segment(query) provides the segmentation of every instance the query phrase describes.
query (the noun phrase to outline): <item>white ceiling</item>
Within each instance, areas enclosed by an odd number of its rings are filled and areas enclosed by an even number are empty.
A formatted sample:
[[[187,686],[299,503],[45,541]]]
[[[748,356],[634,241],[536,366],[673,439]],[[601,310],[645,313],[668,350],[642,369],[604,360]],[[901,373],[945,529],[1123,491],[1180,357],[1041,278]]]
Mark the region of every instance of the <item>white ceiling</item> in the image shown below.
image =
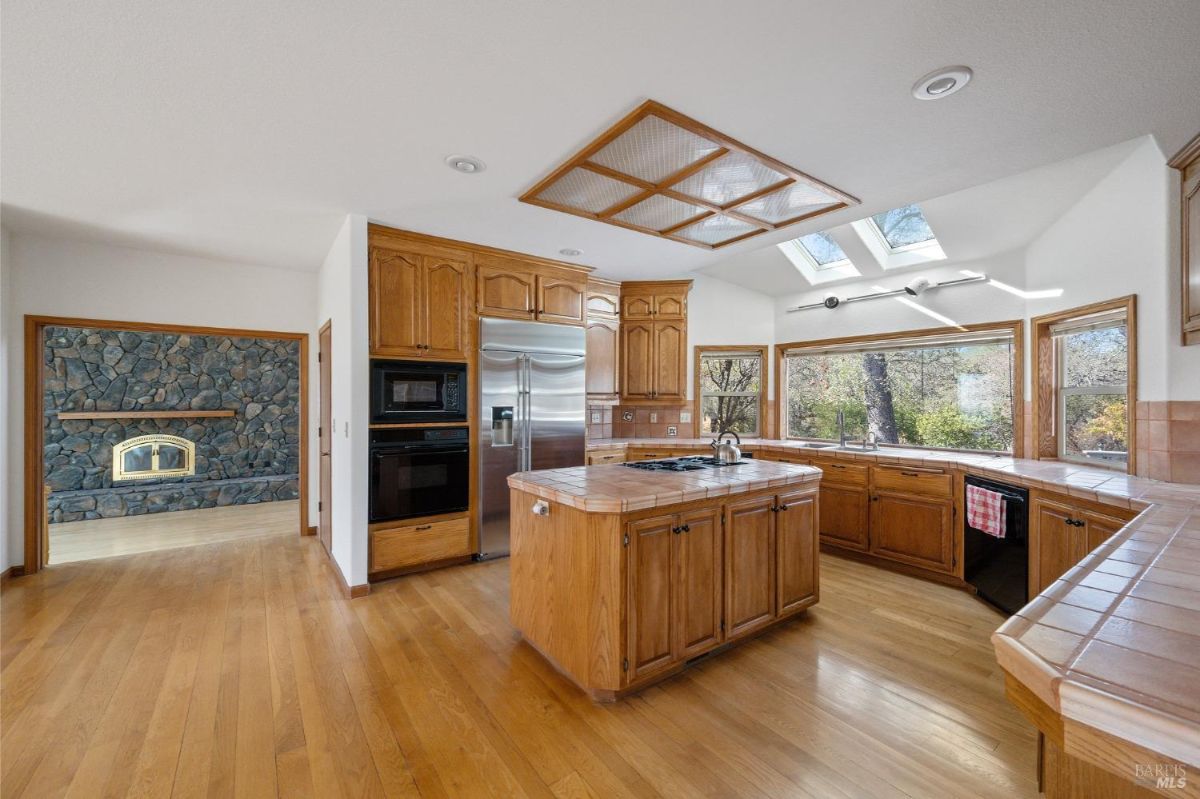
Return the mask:
[[[904,271],[960,263],[980,261],[1027,246],[1146,140],[1140,138],[932,199],[915,198],[946,255],[944,263],[916,264]],[[887,274],[848,223],[829,228],[862,276],[812,285],[775,245],[733,255],[700,271],[711,276],[774,296],[812,291],[823,294],[835,286],[858,283],[876,283]]]
[[[3,223],[8,227],[311,270],[318,267],[345,213],[360,213],[396,226],[548,256],[567,246],[586,251],[581,260],[616,278],[656,277],[707,267],[728,256],[921,198],[935,197],[1149,133],[1171,152],[1200,129],[1200,105],[1185,101],[1200,83],[1200,3],[1190,0],[1120,3],[1103,0],[905,0],[763,0],[734,5],[703,0],[575,2],[236,2],[174,3],[5,0],[0,56]],[[863,199],[862,207],[712,252],[518,203],[516,196],[646,97],[658,100]],[[917,102],[908,93],[913,80],[932,69],[961,62],[976,70],[970,87],[940,102]],[[471,153],[489,164],[486,173],[456,174],[441,163],[448,153]]]

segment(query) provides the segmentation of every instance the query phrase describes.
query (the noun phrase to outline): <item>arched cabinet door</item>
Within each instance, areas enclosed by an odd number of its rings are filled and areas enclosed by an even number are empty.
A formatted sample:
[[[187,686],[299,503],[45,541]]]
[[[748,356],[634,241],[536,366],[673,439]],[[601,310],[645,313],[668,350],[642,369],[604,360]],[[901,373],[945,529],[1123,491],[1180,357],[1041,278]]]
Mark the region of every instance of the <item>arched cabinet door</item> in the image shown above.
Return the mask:
[[[540,321],[574,324],[578,325],[584,322],[585,311],[584,307],[585,285],[583,281],[546,276],[538,276],[538,292],[537,316]]]
[[[424,354],[422,337],[424,318],[422,255],[383,247],[373,246],[370,250],[370,301],[369,312],[371,353],[375,355],[394,356],[419,356]]]
[[[423,309],[425,318],[424,354],[428,357],[446,359],[466,359],[469,339],[469,266],[467,261],[441,257],[424,256],[424,270],[425,301]]]
[[[621,394],[622,398],[647,399],[652,398],[653,386],[654,328],[652,323],[634,323],[621,324]]]
[[[535,320],[537,298],[536,275],[520,262],[497,258],[477,259],[477,310],[480,316]]]

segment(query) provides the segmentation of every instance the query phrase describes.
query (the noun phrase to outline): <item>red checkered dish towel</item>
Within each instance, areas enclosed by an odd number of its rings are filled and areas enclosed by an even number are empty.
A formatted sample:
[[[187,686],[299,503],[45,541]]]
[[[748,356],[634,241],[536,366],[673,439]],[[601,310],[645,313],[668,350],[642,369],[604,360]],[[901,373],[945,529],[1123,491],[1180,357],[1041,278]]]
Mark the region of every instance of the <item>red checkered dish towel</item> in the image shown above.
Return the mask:
[[[1006,533],[1006,510],[1002,494],[978,486],[968,485],[966,489],[968,524],[975,529],[998,538],[1004,538]]]

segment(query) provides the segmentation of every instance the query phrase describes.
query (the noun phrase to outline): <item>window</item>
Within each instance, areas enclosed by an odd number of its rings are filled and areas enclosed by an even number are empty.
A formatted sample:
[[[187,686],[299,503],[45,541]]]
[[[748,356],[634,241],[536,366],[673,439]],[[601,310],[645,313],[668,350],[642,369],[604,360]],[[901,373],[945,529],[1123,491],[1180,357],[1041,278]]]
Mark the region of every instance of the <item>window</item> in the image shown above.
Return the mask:
[[[1033,372],[1036,382],[1032,403],[1034,458],[1060,459],[1135,472],[1136,434],[1131,418],[1136,396],[1136,296],[1130,296],[1033,318]]]
[[[1076,318],[1052,324],[1050,328],[1056,356],[1056,383],[1058,387],[1057,426],[1058,454],[1061,458],[1124,469],[1128,468],[1129,388],[1129,347],[1126,315],[1124,309]]]
[[[786,434],[788,438],[839,439],[838,412],[843,413],[846,438],[859,441],[872,432],[879,443],[919,447],[1012,452],[1017,436],[1013,411],[1020,399],[1020,366],[1014,343],[1021,334],[1021,322],[968,327],[965,332],[948,334],[943,331],[915,331],[880,340],[867,337],[792,345],[785,350]]]
[[[745,347],[696,348],[696,395],[699,399],[698,434],[715,434],[726,428],[742,436],[753,437],[761,435],[761,422],[764,412],[763,364],[765,360],[766,346]]]
[[[937,240],[919,207],[914,203],[871,216],[871,220],[876,230],[892,252],[897,252],[926,245]]]
[[[822,231],[799,237],[796,241],[813,261],[816,269],[822,270],[834,267],[849,260],[842,249],[829,233]]]

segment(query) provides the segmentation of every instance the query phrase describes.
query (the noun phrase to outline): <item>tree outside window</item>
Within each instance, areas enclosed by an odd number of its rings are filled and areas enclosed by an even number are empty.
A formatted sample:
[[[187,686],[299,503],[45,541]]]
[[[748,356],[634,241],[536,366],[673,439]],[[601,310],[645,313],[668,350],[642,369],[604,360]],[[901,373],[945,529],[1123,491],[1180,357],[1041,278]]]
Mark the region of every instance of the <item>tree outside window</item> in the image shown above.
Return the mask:
[[[760,411],[763,386],[763,357],[761,352],[724,352],[700,350],[698,379],[700,407],[700,433],[714,435],[723,430],[730,430],[742,436],[752,437],[760,435]]]
[[[1128,382],[1129,360],[1127,327],[1123,318],[1080,329],[1066,325],[1054,333],[1058,357],[1059,413],[1059,448],[1061,457],[1125,469],[1128,464]]]

